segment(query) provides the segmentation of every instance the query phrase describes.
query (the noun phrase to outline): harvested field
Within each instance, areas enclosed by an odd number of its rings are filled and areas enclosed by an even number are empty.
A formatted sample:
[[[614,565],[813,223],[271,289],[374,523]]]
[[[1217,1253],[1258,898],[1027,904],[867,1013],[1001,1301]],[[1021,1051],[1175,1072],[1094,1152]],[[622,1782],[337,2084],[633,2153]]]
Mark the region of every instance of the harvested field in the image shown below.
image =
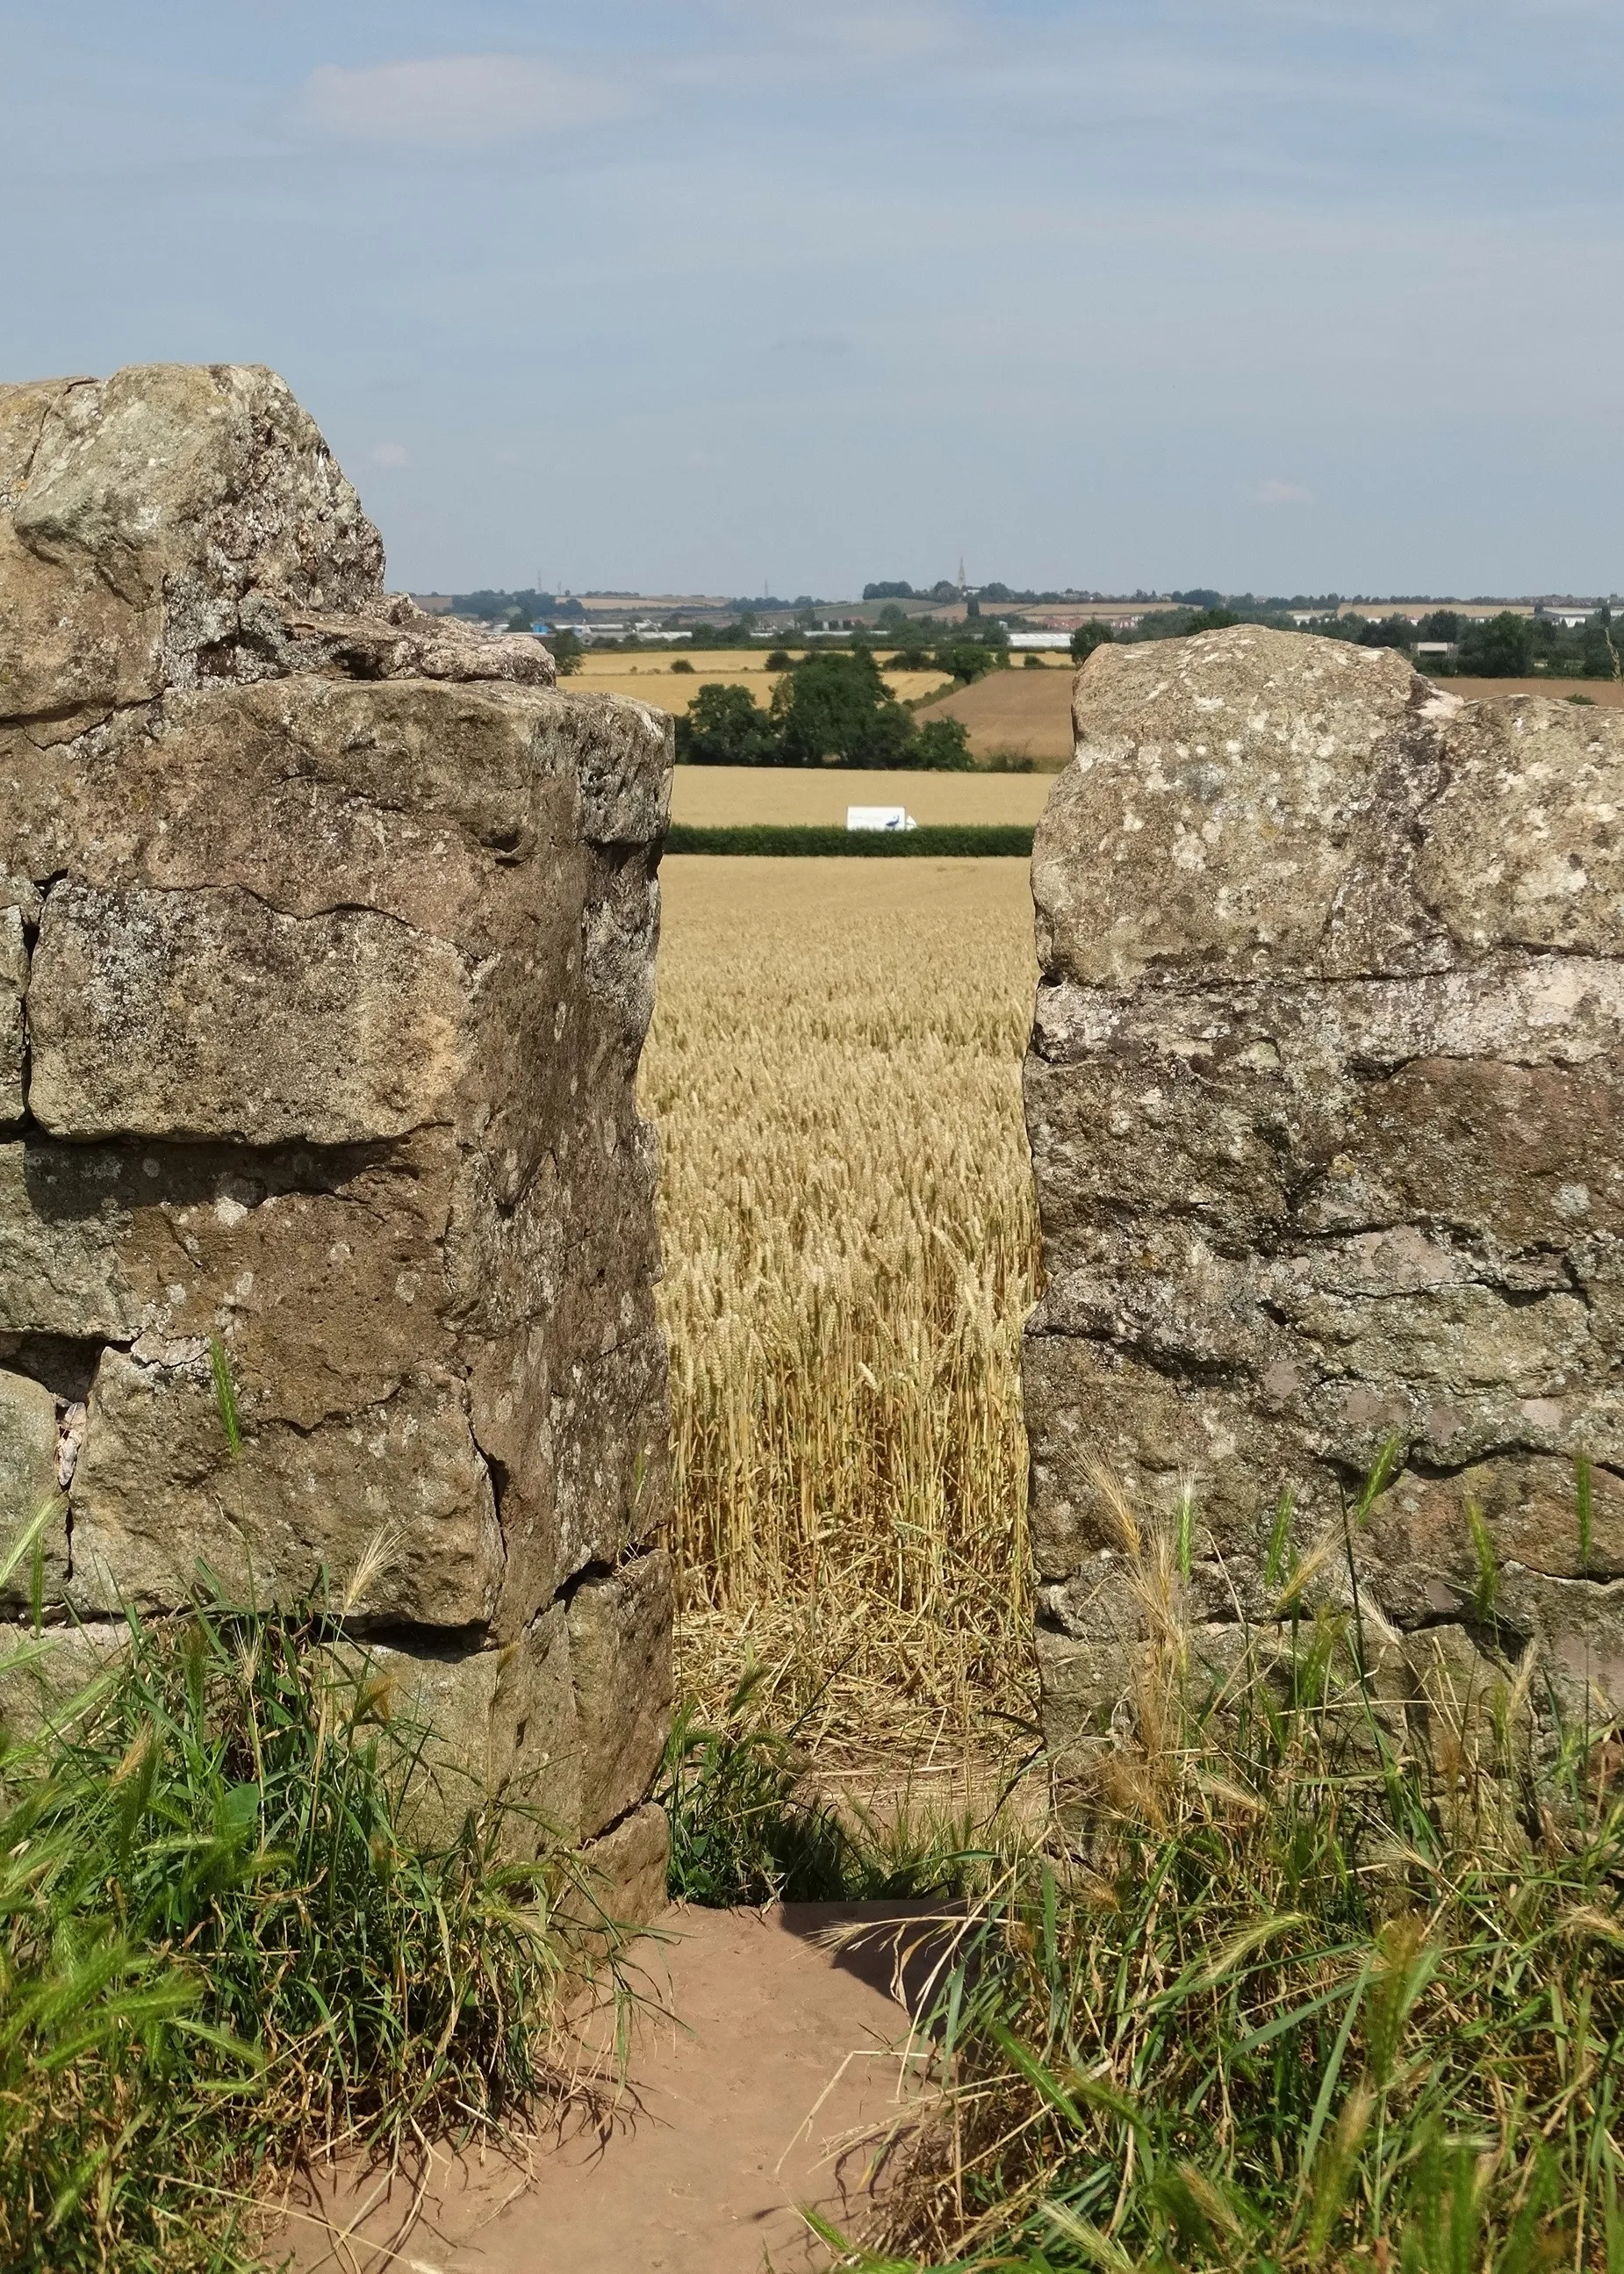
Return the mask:
[[[1057,769],[1071,757],[1071,701],[1074,674],[1070,666],[1028,672],[1019,665],[990,673],[975,685],[943,697],[919,715],[923,718],[953,717],[962,721],[970,730],[972,753],[980,759],[1004,753],[1031,758],[1036,765]]]
[[[850,769],[733,768],[682,765],[674,772],[672,820],[697,827],[741,826],[755,824],[844,826],[847,804],[901,804],[923,825],[1032,825],[1040,817],[1054,779],[1052,774],[941,774],[915,772],[870,772]]]
[[[1597,704],[1613,706],[1624,704],[1624,681],[1587,680],[1566,681],[1533,677],[1523,679],[1484,679],[1459,676],[1439,682],[1450,691],[1465,697],[1475,699],[1488,697],[1502,698],[1517,695],[1541,695],[1560,700],[1583,696]]]
[[[769,1671],[763,1706],[782,1725],[813,1706],[809,1735],[831,1763],[889,1750],[919,1758],[936,1739],[969,1740],[993,1708],[1029,1713],[1030,1607],[1018,1366],[1021,1322],[1034,1297],[1038,1246],[1019,1087],[1035,974],[1026,863],[1018,861],[802,862],[668,858],[658,1011],[643,1073],[643,1104],[659,1124],[665,1272],[661,1302],[672,1346],[680,1690],[718,1712],[748,1653]]]
[[[582,659],[580,671],[570,677],[568,685],[576,691],[608,691],[651,703],[673,712],[686,712],[701,685],[710,682],[745,685],[764,707],[780,674],[765,671],[766,651],[680,651],[682,661],[691,664],[693,673],[673,671],[675,655],[659,651],[632,654],[618,651],[587,652]],[[887,674],[887,683],[902,701],[931,697],[952,684],[945,674],[927,671]]]

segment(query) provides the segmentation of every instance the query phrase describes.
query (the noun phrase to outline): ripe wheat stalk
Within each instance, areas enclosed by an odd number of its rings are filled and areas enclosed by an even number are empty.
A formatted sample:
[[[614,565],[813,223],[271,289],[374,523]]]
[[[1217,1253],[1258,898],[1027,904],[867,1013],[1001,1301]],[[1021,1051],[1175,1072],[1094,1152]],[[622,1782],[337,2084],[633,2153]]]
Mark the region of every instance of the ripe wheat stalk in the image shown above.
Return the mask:
[[[1034,974],[1024,863],[885,863],[668,861],[658,1011],[644,1064],[643,1104],[660,1127],[664,1319],[671,1342],[681,1668],[690,1695],[719,1706],[748,1655],[765,1668],[779,1719],[808,1712],[809,1736],[868,1752],[973,1729],[990,1712],[1027,1710],[1030,1615],[1019,1364],[1021,1322],[1034,1297],[1038,1249],[1019,1090]]]

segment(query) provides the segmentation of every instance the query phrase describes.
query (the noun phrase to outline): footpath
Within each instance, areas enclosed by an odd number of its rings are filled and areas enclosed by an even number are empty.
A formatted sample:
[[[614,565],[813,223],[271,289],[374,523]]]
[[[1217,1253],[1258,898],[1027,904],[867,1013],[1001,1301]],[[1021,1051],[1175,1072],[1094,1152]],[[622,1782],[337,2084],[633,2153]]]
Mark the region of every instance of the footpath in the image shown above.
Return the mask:
[[[299,2274],[806,2274],[828,2261],[797,2209],[810,2204],[836,2224],[860,2223],[868,2201],[873,2136],[897,2111],[910,2014],[941,1946],[941,1933],[907,1903],[796,1904],[727,1913],[673,1907],[633,1954],[649,2003],[635,2022],[628,2078],[605,2134],[538,2135],[523,2168],[487,2155],[482,2162],[435,2154],[413,2219],[413,2189],[351,2179],[289,2213],[271,2252],[289,2251]]]

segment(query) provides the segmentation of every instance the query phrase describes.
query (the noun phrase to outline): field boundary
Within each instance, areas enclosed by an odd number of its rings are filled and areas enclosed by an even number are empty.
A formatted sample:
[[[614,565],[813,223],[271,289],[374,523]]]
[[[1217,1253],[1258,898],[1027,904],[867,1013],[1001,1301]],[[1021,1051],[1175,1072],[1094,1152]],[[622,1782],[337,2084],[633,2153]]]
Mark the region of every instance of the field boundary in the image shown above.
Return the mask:
[[[861,857],[936,856],[1031,858],[1034,828],[1022,825],[921,825],[908,831],[847,830],[840,825],[754,825],[719,826],[673,824],[668,828],[665,848],[667,853],[795,857],[857,856]]]

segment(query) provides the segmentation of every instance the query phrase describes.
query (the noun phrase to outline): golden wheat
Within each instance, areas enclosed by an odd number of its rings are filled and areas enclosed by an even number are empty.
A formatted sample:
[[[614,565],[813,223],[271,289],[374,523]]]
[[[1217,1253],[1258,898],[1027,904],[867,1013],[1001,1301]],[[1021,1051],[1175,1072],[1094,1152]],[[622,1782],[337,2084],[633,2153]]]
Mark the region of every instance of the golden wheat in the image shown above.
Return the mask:
[[[769,1671],[780,1715],[812,1708],[815,1735],[875,1749],[1026,1703],[1030,1608],[1018,1363],[1021,1321],[1034,1295],[1037,1245],[1019,1088],[1035,970],[1024,862],[764,861],[684,857],[667,860],[658,1010],[643,1069],[643,1103],[660,1128],[665,1321],[671,1340],[682,1670],[688,1690],[714,1707],[749,1653]]]
[[[848,804],[902,804],[921,825],[1034,825],[1040,817],[1054,780],[1051,773],[858,772],[844,768],[718,767],[684,764],[675,770],[672,806],[673,821],[694,825],[725,826],[760,823],[843,826]]]

